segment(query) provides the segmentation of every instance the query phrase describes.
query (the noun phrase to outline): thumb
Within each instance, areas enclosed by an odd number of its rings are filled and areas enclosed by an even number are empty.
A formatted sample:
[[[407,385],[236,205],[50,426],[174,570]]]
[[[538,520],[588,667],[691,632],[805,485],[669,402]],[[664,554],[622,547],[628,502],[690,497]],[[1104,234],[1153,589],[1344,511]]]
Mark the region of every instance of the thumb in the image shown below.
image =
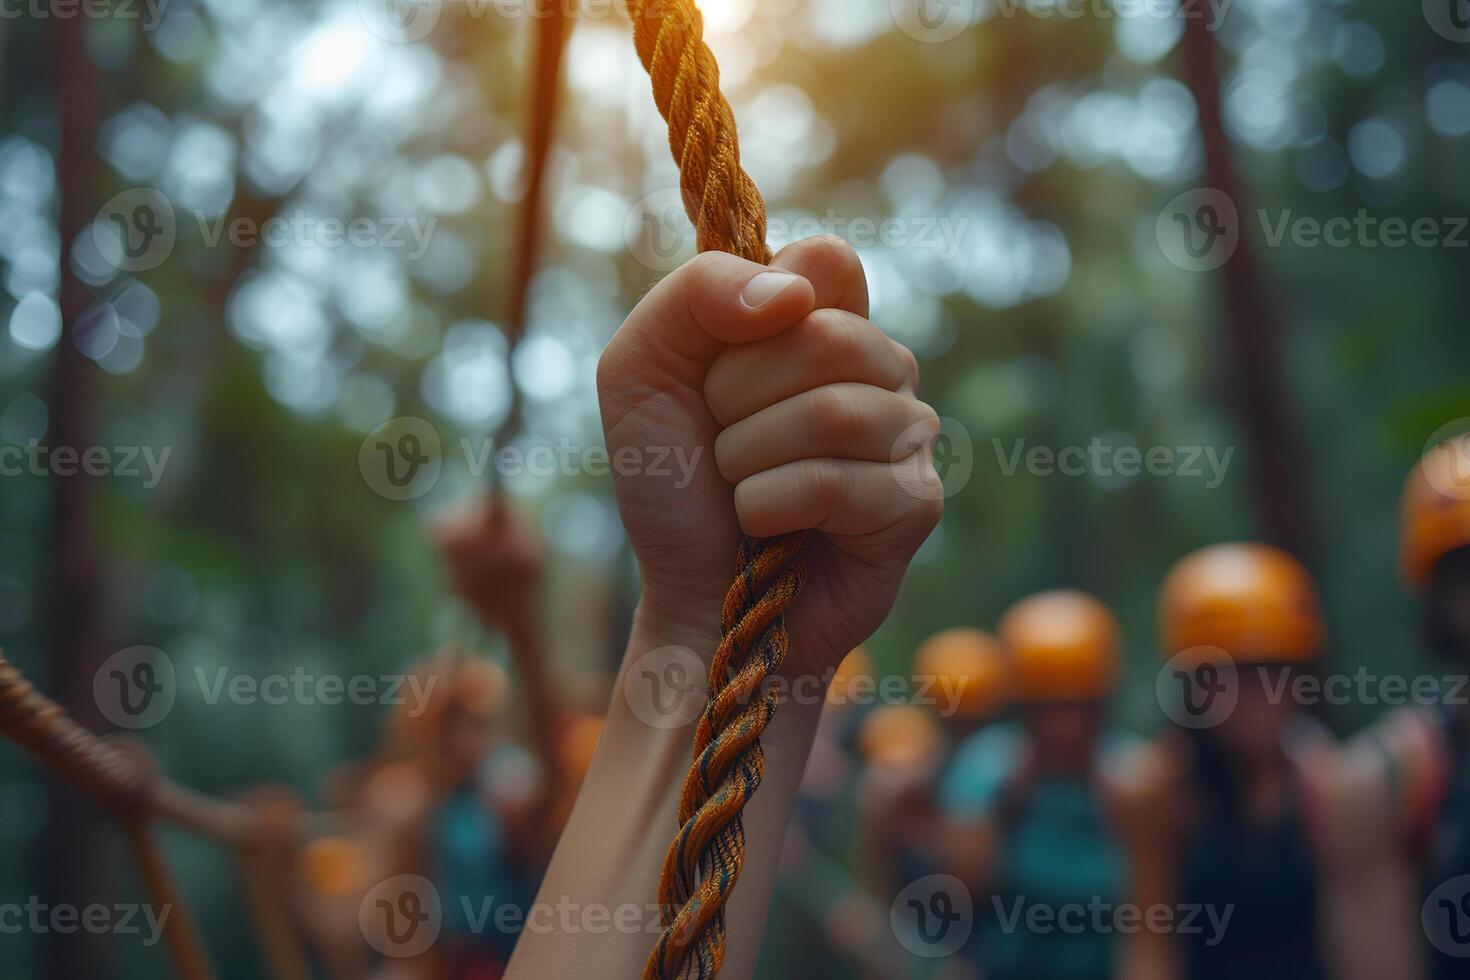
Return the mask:
[[[706,252],[691,260],[656,285],[632,311],[607,348],[599,372],[601,380],[609,370],[628,380],[645,379],[650,373],[671,374],[680,382],[699,388],[712,360],[728,345],[756,341],[791,328],[815,309],[816,295],[812,284],[800,275],[754,263],[724,252]]]

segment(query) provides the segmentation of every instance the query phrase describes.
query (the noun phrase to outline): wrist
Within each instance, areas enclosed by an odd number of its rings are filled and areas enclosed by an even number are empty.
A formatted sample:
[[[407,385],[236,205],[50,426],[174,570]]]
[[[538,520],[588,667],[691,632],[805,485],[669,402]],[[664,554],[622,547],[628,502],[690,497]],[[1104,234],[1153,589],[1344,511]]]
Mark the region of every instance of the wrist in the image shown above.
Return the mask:
[[[662,615],[643,600],[636,609],[621,685],[625,704],[633,709],[633,714],[652,727],[691,732],[707,701],[709,663],[720,638],[716,626]],[[777,697],[778,708],[761,741],[769,754],[792,750],[805,760],[825,703],[826,690],[832,677],[828,675],[792,677],[780,673],[766,682]]]
[[[690,649],[706,664],[710,661],[720,640],[719,606],[703,602],[686,602],[680,603],[663,601],[645,589],[635,610],[630,641],[630,654],[636,646],[644,650],[665,646],[678,646]]]

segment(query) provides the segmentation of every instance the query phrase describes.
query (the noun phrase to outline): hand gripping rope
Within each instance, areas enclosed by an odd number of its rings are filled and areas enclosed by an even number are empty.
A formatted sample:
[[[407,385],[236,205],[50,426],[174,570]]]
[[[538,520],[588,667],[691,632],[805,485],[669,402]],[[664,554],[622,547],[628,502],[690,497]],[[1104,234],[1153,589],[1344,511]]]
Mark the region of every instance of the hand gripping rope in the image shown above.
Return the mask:
[[[725,958],[725,907],[744,864],[745,840],[741,812],[764,778],[765,759],[758,739],[776,710],[776,699],[765,681],[781,668],[789,646],[784,614],[803,586],[803,568],[797,557],[807,534],[799,532],[771,539],[744,539],[739,550],[737,577],[723,604],[720,641],[710,668],[707,706],[696,727],[692,765],[684,781],[679,808],[680,828],[666,856],[659,885],[664,928],[645,968],[644,980],[665,980],[679,976],[716,977]],[[655,102],[669,129],[671,151],[680,168],[682,200],[696,228],[699,251],[724,251],[761,264],[770,263],[764,201],[740,163],[736,125],[730,106],[719,90],[719,69],[703,37],[702,18],[693,0],[628,0],[637,52],[651,79]]]

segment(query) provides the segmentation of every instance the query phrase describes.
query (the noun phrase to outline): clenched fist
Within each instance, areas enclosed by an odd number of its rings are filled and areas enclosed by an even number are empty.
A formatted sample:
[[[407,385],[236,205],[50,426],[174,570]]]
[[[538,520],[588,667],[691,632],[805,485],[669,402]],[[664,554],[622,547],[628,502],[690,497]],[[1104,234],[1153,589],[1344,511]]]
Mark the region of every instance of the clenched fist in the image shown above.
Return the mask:
[[[915,396],[919,373],[913,355],[869,322],[866,282],[857,255],[846,243],[831,237],[803,240],[784,249],[767,268],[724,253],[704,253],[661,281],[631,313],[602,356],[598,372],[599,397],[620,512],[641,568],[641,619],[658,635],[711,652],[718,638],[721,602],[734,574],[740,533],[761,537],[814,528],[805,548],[809,584],[787,615],[792,641],[787,674],[823,675],[877,628],[890,609],[910,559],[940,518],[942,491],[929,452],[940,427],[934,411]]]
[[[545,557],[537,531],[500,499],[487,498],[438,517],[430,528],[448,567],[454,587],[490,627],[516,632],[535,623],[536,603],[544,571]]]

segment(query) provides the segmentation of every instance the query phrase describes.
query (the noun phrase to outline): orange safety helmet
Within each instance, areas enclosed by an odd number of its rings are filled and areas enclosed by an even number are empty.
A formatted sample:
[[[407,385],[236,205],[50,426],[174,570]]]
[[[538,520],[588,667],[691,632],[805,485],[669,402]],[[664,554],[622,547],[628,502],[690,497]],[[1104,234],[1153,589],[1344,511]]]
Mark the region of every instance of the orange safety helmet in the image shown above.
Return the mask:
[[[1421,590],[1428,584],[1434,565],[1448,553],[1470,545],[1470,431],[1444,440],[1428,451],[1410,473],[1403,492],[1401,511],[1401,571],[1404,579],[1414,590]]]
[[[1011,657],[1014,695],[1019,701],[1099,701],[1107,698],[1115,688],[1119,673],[1121,629],[1114,615],[1100,600],[1078,591],[1049,591],[1026,598],[1012,606],[1002,618],[998,630],[1000,641]]]
[[[912,667],[914,678],[934,678],[937,682],[931,693],[942,716],[972,721],[988,718],[997,713],[1006,698],[1009,671],[1005,656],[998,642],[988,633],[974,628],[954,628],[934,634],[917,649]]]
[[[900,769],[932,764],[942,755],[944,741],[933,713],[914,705],[882,705],[866,716],[858,733],[858,748],[864,759],[874,766]]]
[[[366,879],[362,852],[358,845],[345,838],[328,836],[316,839],[302,848],[299,858],[299,867],[308,887],[316,894],[327,896],[340,896],[360,891]]]
[[[1206,547],[1187,556],[1172,568],[1163,585],[1160,603],[1161,652],[1166,658],[1197,648],[1221,648],[1235,661],[1297,663],[1315,658],[1323,644],[1324,630],[1317,590],[1308,572],[1293,556],[1274,546],[1252,543],[1234,543]]]

